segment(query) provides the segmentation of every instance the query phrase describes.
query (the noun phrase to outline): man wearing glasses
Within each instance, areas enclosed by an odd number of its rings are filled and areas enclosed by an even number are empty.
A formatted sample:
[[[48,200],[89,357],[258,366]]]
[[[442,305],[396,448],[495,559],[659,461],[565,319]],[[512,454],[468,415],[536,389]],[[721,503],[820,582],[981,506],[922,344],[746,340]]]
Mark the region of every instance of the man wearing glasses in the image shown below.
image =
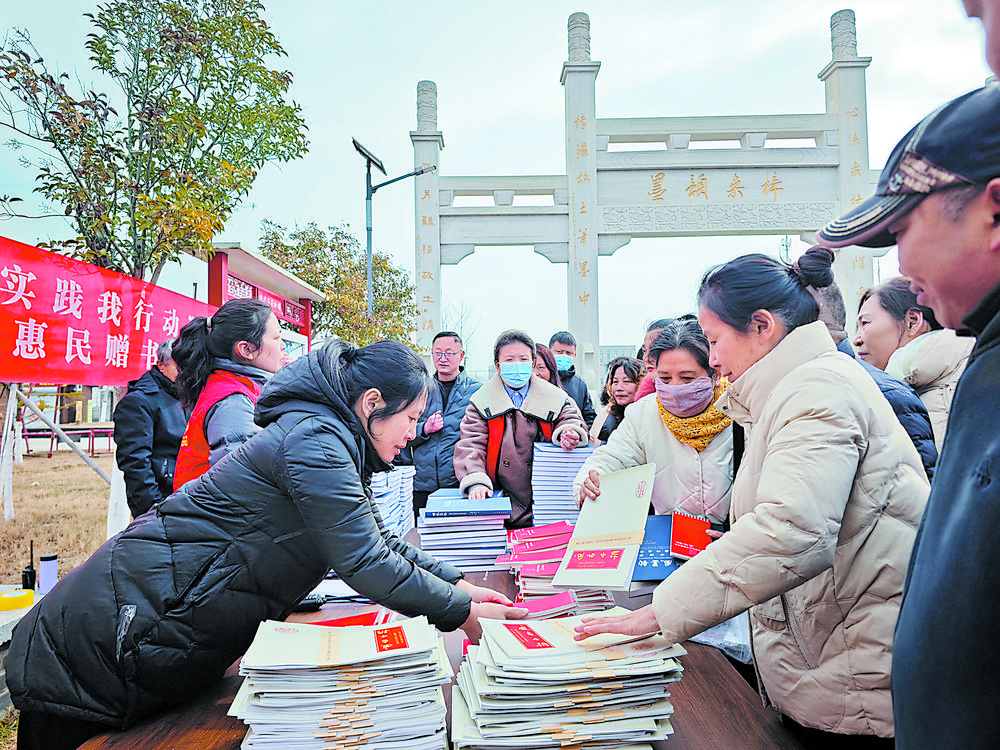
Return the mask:
[[[426,406],[416,429],[416,438],[410,442],[415,470],[413,498],[415,518],[426,504],[428,495],[440,488],[459,487],[453,465],[453,453],[460,436],[460,425],[471,397],[482,384],[466,375],[462,364],[465,354],[460,336],[452,331],[441,331],[433,338],[431,355],[438,387],[429,392]]]

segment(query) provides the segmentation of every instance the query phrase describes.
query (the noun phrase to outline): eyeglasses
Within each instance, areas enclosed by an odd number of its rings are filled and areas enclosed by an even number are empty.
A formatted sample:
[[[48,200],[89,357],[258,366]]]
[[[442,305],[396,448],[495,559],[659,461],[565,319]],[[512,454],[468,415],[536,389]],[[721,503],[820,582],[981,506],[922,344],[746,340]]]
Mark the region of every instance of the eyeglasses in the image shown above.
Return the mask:
[[[461,354],[461,351],[432,351],[432,359],[453,359],[457,357]]]

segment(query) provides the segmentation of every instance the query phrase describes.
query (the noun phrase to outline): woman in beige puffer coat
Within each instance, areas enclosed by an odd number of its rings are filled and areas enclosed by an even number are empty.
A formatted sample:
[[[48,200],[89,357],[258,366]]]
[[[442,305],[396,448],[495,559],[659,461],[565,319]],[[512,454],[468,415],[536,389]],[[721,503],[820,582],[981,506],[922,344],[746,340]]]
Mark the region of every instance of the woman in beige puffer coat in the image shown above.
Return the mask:
[[[815,247],[790,268],[762,255],[744,256],[709,272],[701,282],[699,319],[712,347],[712,363],[732,384],[716,405],[749,430],[746,450],[733,490],[730,531],[662,583],[655,591],[652,605],[625,616],[589,621],[578,627],[578,638],[605,631],[637,633],[659,631],[680,642],[749,608],[754,661],[767,700],[802,727],[810,744],[825,742],[851,747],[856,735],[893,736],[890,678],[892,638],[912,544],[929,489],[918,454],[871,378],[857,363],[838,354],[807,288],[824,287],[832,281],[832,252]]]

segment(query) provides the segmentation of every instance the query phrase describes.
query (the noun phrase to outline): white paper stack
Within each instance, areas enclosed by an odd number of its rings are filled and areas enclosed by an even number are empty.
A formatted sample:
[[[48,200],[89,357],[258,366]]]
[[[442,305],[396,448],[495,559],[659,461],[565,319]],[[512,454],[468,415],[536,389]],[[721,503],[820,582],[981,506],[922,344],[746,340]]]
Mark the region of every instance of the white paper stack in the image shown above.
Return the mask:
[[[447,747],[446,712],[441,687],[451,681],[452,673],[441,639],[424,617],[381,625],[338,628],[271,621],[262,623],[239,669],[245,679],[228,713],[250,725],[242,748],[316,749],[355,746],[388,750],[439,750]]]
[[[673,732],[669,719],[673,712],[668,690],[669,683],[679,680],[683,670],[677,658],[686,653],[680,645],[667,646],[662,635],[640,639],[604,634],[577,643],[571,636],[580,616],[535,622],[483,620],[483,637],[479,646],[470,648],[452,693],[452,742],[456,748],[552,748],[584,746],[588,748],[619,748],[663,739]],[[621,608],[611,614],[626,613]]]
[[[375,502],[387,527],[401,537],[413,528],[413,480],[415,472],[414,466],[399,466],[388,472],[380,472],[372,475],[371,486]]]
[[[532,491],[533,523],[539,525],[565,520],[575,523],[578,513],[572,491],[573,481],[586,459],[593,453],[595,447],[587,445],[579,447],[571,451],[565,451],[558,444],[538,442],[534,446],[531,483]]]
[[[427,506],[421,510],[417,525],[421,548],[436,558],[451,563],[466,573],[502,570],[507,566],[497,564],[496,558],[505,551],[507,535],[504,523],[510,516],[510,500],[500,495],[479,501],[463,498],[458,488],[436,490],[429,496]]]

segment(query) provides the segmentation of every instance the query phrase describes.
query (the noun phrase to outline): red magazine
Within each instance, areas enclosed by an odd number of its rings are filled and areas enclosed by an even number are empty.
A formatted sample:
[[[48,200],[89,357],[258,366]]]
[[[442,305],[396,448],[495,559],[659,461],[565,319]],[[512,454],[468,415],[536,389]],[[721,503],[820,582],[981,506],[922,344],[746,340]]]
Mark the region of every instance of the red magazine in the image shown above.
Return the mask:
[[[675,510],[672,515],[670,545],[670,554],[674,557],[684,559],[690,559],[706,548],[713,539],[707,533],[710,527],[710,522],[706,519]]]

